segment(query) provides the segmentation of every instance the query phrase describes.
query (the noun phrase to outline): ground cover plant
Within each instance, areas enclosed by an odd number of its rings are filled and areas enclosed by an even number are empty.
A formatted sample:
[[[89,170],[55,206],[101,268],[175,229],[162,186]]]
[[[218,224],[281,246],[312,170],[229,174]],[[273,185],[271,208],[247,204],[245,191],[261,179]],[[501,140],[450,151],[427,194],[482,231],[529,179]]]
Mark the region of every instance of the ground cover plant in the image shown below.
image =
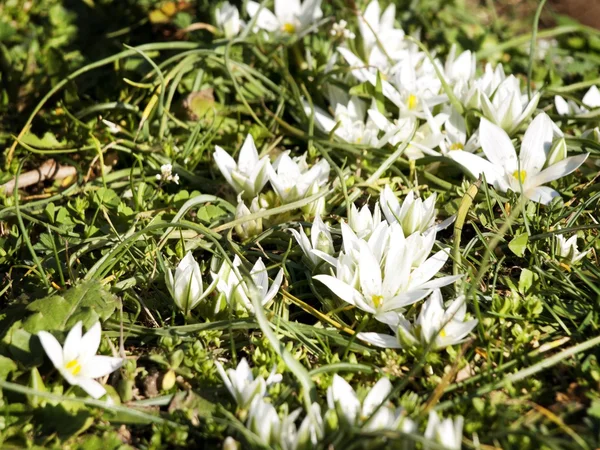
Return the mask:
[[[495,2],[291,0],[228,2],[6,0],[0,6],[0,140],[3,150],[0,178],[0,447],[92,449],[209,448],[343,449],[376,448],[596,448],[600,445],[599,270],[600,32],[552,13],[543,0],[515,13]]]

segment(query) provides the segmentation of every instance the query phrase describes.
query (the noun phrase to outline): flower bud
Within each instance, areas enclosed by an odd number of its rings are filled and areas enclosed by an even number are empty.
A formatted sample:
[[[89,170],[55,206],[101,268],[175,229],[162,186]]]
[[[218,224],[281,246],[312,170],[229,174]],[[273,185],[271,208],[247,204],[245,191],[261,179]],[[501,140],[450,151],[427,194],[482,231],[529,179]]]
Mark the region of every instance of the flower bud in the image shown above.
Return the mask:
[[[189,251],[179,264],[175,271],[174,275],[169,271],[167,271],[166,278],[166,284],[177,306],[186,314],[194,308],[213,289],[209,288],[205,293],[203,286],[199,264]]]
[[[551,166],[563,160],[567,157],[567,146],[565,138],[560,138],[554,142],[548,155],[547,162],[547,166]]]
[[[238,236],[243,240],[247,239],[261,233],[263,230],[262,218],[247,221],[235,226],[235,230]],[[235,219],[239,219],[264,210],[259,204],[259,198],[255,197],[251,203],[250,208],[247,207],[242,199],[240,194],[238,197],[238,204],[236,210]]]

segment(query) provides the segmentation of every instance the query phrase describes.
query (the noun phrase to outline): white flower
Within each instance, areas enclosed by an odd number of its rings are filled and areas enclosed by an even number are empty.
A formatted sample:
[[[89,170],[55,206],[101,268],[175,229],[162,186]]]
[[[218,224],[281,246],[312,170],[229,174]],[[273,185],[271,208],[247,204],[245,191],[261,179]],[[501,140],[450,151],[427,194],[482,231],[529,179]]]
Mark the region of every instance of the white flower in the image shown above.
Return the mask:
[[[334,37],[340,37],[346,39],[353,39],[356,37],[354,33],[347,28],[348,23],[343,19],[338,22],[333,23],[330,35]]]
[[[229,369],[225,370],[220,362],[216,361],[215,364],[218,372],[228,390],[240,409],[247,409],[251,404],[255,397],[262,398],[266,391],[267,384],[261,375],[255,379],[249,366],[245,358],[241,358],[236,369]]]
[[[579,252],[577,244],[577,235],[574,235],[568,239],[560,234],[555,235],[556,241],[556,253],[559,257],[561,259],[571,264],[575,264],[585,257],[590,250],[583,252]]]
[[[290,203],[318,193],[321,188],[328,182],[330,169],[329,163],[324,159],[321,160],[309,169],[306,161],[307,153],[292,159],[289,155],[289,150],[280,155],[274,163],[273,167],[269,166],[269,177],[271,185],[283,203]]]
[[[389,224],[397,222],[401,225],[405,236],[418,232],[423,233],[435,224],[436,211],[435,206],[437,197],[435,193],[430,196],[424,201],[420,198],[416,198],[413,191],[409,192],[401,205],[391,189],[387,184],[380,196],[381,208]]]
[[[265,156],[259,160],[258,153],[252,137],[249,133],[242,146],[237,163],[234,160],[225,150],[218,146],[215,146],[214,159],[223,176],[239,195],[241,192],[244,199],[250,200],[258,195],[268,180],[268,174],[271,167],[268,156]]]
[[[569,157],[551,165],[548,162],[555,125],[546,114],[541,113],[532,121],[523,138],[519,156],[506,132],[497,126],[482,118],[479,132],[482,149],[487,159],[464,151],[453,151],[453,158],[475,177],[485,173],[486,181],[502,192],[512,191],[521,192],[526,198],[543,204],[547,204],[560,195],[557,191],[543,185],[569,174],[579,168],[587,158],[588,154]]]
[[[245,282],[239,278],[234,268],[241,266],[241,259],[236,255],[233,261],[233,267],[230,266],[228,262],[223,262],[220,269],[217,274],[213,273],[211,274],[216,284],[216,289],[224,295],[228,303],[236,308],[241,307],[253,313],[254,309],[251,301],[248,296],[248,288]],[[252,280],[257,289],[260,296],[260,301],[263,306],[268,306],[279,290],[283,279],[283,271],[281,268],[270,287],[268,285],[268,276],[266,268],[261,258],[259,258],[254,265],[250,272]]]
[[[171,173],[173,168],[171,164],[164,164],[162,165],[161,166],[161,174],[156,174],[156,179],[160,181],[171,182],[171,181],[175,183],[175,184],[179,184],[179,175]]]
[[[438,157],[441,153],[433,149],[439,146],[445,137],[441,129],[444,124],[447,120],[449,114],[443,113],[433,116],[430,111],[428,106],[424,105],[423,111],[426,121],[416,129],[413,136],[413,131],[419,122],[415,115],[407,115],[392,122],[379,112],[373,109],[368,111],[370,117],[379,129],[385,133],[379,142],[379,146],[382,146],[389,142],[393,146],[407,142],[412,137],[403,155],[410,159],[417,159],[421,158],[426,154]]]
[[[239,237],[244,240],[257,235],[263,231],[262,217],[254,220],[244,222],[235,226],[235,230]],[[259,203],[259,197],[253,198],[249,209],[246,205],[239,194],[238,196],[238,204],[236,208],[235,219],[239,219],[265,210],[265,208],[262,208]]]
[[[444,125],[445,131],[446,132],[444,138],[439,144],[440,149],[442,154],[450,158],[453,156],[453,151],[458,150],[463,150],[472,153],[480,147],[479,140],[479,135],[476,130],[467,141],[467,132],[465,119],[453,108]]]
[[[582,99],[583,106],[580,106],[572,100],[566,100],[560,96],[555,96],[555,105],[557,113],[562,116],[569,115],[575,116],[587,113],[589,110],[588,108],[592,109],[600,107],[600,91],[597,86],[592,86],[586,93]]]
[[[330,275],[317,275],[313,277],[320,281],[342,300],[366,312],[373,314],[377,320],[385,321],[388,312],[400,309],[425,297],[432,289],[450,284],[460,277],[448,276],[432,280],[444,265],[448,257],[447,250],[442,250],[425,260],[423,254],[429,254],[435,238],[435,229],[424,238],[419,234],[415,234],[405,239],[399,224],[393,224],[383,233],[377,231],[373,233],[368,242],[352,236],[353,232],[343,227],[344,241],[344,250],[337,260],[335,277]],[[418,265],[413,271],[413,265],[416,261]]]
[[[98,321],[82,337],[82,322],[78,321],[69,332],[62,347],[53,335],[45,331],[40,331],[37,335],[45,352],[55,367],[69,384],[80,387],[92,397],[98,399],[106,393],[106,389],[98,382],[94,380],[114,372],[123,364],[124,359],[100,355],[96,355],[101,339],[101,326]]]
[[[449,418],[441,420],[435,411],[431,410],[429,414],[428,422],[425,434],[425,438],[450,450],[460,450],[461,448],[462,439],[463,417],[459,416],[454,419]],[[425,445],[424,448],[428,449],[432,447]]]
[[[254,1],[248,1],[246,8],[248,15],[252,18],[257,15],[255,25],[255,30],[260,29],[270,32],[277,32],[290,35],[298,33],[304,30],[323,16],[320,6],[322,0],[305,0],[302,2],[299,0],[275,0],[274,5],[274,13]]]
[[[261,443],[266,446],[278,443],[281,427],[281,421],[274,406],[270,403],[265,401],[262,397],[256,397],[251,403],[246,424],[247,428],[259,437]]]
[[[205,290],[203,286],[202,277],[199,264],[194,258],[191,252],[188,252],[185,257],[181,260],[175,271],[174,276],[171,271],[167,270],[165,280],[168,289],[174,301],[181,311],[187,313],[196,307],[207,295],[211,293],[214,287],[214,283]]]
[[[476,68],[476,58],[475,54],[468,50],[462,52],[460,55],[456,56],[456,52],[457,46],[453,44],[448,55],[444,68],[445,76],[448,82],[452,84],[460,81],[467,83],[475,78]]]
[[[236,6],[232,5],[227,1],[226,1],[216,8],[215,13],[216,23],[219,28],[222,29],[226,38],[231,38],[238,35],[243,26],[243,22],[240,20],[239,11]]]
[[[299,427],[296,427],[295,422],[301,410],[297,409],[282,420],[280,429],[279,444],[283,450],[305,450],[314,449],[323,435],[323,422],[321,414],[321,409],[318,403],[311,404],[312,416],[317,422],[312,421],[310,415],[307,415],[302,421]]]
[[[379,130],[369,115],[365,123],[365,119],[367,111],[365,103],[357,97],[352,96],[346,105],[338,102],[335,106],[335,115],[333,118],[326,112],[318,107],[314,107],[314,117],[315,123],[319,129],[328,134],[332,132],[340,139],[345,142],[378,148],[382,145],[377,137]],[[305,101],[304,106],[305,113],[310,116],[312,112],[310,106]]]
[[[521,125],[526,120],[533,114],[540,98],[540,92],[535,93],[529,101],[527,95],[522,93],[519,80],[511,74],[496,88],[491,98],[484,93],[481,93],[481,109],[484,115],[488,120],[502,128],[509,134],[513,134]]]
[[[392,385],[388,378],[383,377],[374,385],[361,403],[353,388],[339,375],[335,374],[332,383],[327,392],[327,400],[329,409],[335,411],[341,423],[347,427],[359,426],[368,431],[388,429],[393,430],[401,429],[410,433],[415,428],[409,424],[413,422],[405,418],[401,408],[396,409],[388,404],[384,404],[392,389]]]
[[[319,216],[315,216],[311,230],[310,241],[302,227],[299,232],[290,228],[289,231],[291,232],[304,253],[315,267],[319,262],[319,258],[324,260],[335,266],[336,260],[332,256],[334,252],[333,239],[330,231]]]
[[[466,307],[464,296],[460,296],[451,302],[448,308],[444,311],[441,292],[437,288],[424,303],[420,313],[414,325],[404,318],[403,314],[388,315],[388,324],[394,332],[395,336],[371,332],[358,333],[358,338],[379,347],[388,348],[401,348],[407,345],[420,345],[426,348],[430,343],[433,350],[461,343],[477,324],[477,320],[465,321]]]
[[[368,238],[374,230],[381,222],[381,211],[378,204],[375,205],[372,214],[368,205],[365,205],[359,210],[353,203],[349,212],[348,213],[348,224],[353,231],[357,234],[358,238]]]

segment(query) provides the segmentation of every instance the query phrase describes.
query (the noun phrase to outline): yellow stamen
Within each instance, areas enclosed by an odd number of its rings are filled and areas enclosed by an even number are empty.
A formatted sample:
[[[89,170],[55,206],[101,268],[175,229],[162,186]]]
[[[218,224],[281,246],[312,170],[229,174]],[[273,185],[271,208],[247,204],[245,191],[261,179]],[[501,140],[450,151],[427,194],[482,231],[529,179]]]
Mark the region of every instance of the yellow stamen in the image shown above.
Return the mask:
[[[408,98],[407,105],[409,110],[413,110],[417,107],[418,101],[417,97],[413,94],[410,94]]]
[[[291,34],[295,33],[296,29],[296,27],[294,24],[290,23],[286,23],[282,26],[282,30],[287,33],[290,34]]]
[[[361,144],[362,140],[362,136],[357,138],[355,143],[357,144]]]
[[[372,301],[375,307],[375,308],[379,308],[383,300],[383,296],[381,295],[373,295],[372,297]]]
[[[513,177],[518,180],[521,182],[519,183],[524,183],[525,180],[527,175],[526,171],[522,170],[517,170],[513,172]]]
[[[439,332],[439,336],[443,338],[445,338],[447,335],[445,331],[445,329],[443,329]]]
[[[70,371],[72,375],[77,375],[81,370],[81,366],[77,360],[72,360],[65,365],[65,368]]]
[[[462,143],[456,142],[457,143],[453,143],[449,148],[451,150],[464,150],[464,146]]]

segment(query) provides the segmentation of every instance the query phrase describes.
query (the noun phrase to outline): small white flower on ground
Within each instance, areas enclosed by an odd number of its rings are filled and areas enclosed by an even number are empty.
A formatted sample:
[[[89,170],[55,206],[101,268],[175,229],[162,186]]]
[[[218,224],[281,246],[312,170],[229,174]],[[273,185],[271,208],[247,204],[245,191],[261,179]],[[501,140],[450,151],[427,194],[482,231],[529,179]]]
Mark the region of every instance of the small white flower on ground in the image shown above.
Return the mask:
[[[377,148],[381,147],[378,136],[379,129],[371,118],[367,116],[366,104],[357,97],[352,96],[346,104],[339,103],[335,104],[335,110],[333,119],[329,114],[319,107],[314,107],[314,119],[315,123],[320,130],[328,134],[333,131],[335,136],[344,142],[361,145],[365,145]],[[306,114],[310,117],[312,112],[309,104],[305,102],[303,105]]]
[[[243,199],[250,200],[258,195],[267,182],[269,170],[271,166],[267,155],[260,159],[252,136],[248,134],[241,148],[237,163],[225,150],[216,145],[213,156],[216,163],[223,176],[238,194],[242,194]]]
[[[417,232],[423,233],[435,224],[436,211],[435,206],[437,197],[435,193],[430,196],[424,201],[420,198],[415,198],[414,192],[410,191],[403,201],[402,206],[388,184],[386,185],[380,197],[381,208],[388,223],[392,224],[396,222],[401,224],[405,237]]]
[[[175,184],[179,184],[179,175],[175,174],[173,174],[173,168],[171,164],[163,164],[161,167],[161,174],[157,174],[156,177],[157,180],[165,182],[174,182]]]
[[[274,163],[273,167],[269,166],[269,174],[270,182],[274,190],[283,203],[290,203],[310,196],[318,193],[323,186],[328,182],[330,169],[329,163],[324,159],[315,164],[309,169],[308,165],[306,161],[307,153],[299,157],[293,158],[289,157],[289,150],[280,155]]]
[[[258,436],[262,444],[266,446],[273,444],[278,444],[281,426],[281,420],[278,415],[276,410],[272,404],[257,396],[255,397],[250,406],[246,425],[248,429]]]
[[[485,94],[481,92],[481,109],[484,115],[488,120],[497,125],[511,135],[533,114],[540,98],[540,92],[535,93],[529,101],[527,94],[522,93],[519,80],[511,74],[497,87],[491,98]]]
[[[242,223],[235,226],[235,230],[239,237],[244,240],[257,235],[263,231],[262,217],[257,219],[251,220]],[[260,206],[259,197],[255,197],[251,202],[250,208],[247,207],[240,195],[238,195],[238,204],[236,208],[235,219],[240,219],[244,217],[266,210]]]
[[[211,293],[215,285],[213,282],[205,291],[204,288],[199,263],[194,258],[191,252],[188,252],[185,257],[181,260],[175,271],[174,276],[171,271],[167,271],[165,279],[167,287],[178,308],[185,313],[187,313],[194,309],[199,303]]]
[[[435,411],[430,411],[427,426],[425,433],[425,438],[450,450],[460,450],[462,441],[463,417],[459,416],[453,419],[449,418],[441,420]],[[428,449],[432,447],[425,445],[424,448]]]
[[[217,26],[222,30],[226,38],[231,38],[238,35],[243,26],[243,22],[240,19],[239,11],[236,6],[231,4],[227,0],[215,9],[215,17]]]
[[[233,267],[226,261],[223,262],[219,271],[211,274],[216,285],[217,290],[225,296],[227,303],[231,305],[235,308],[241,308],[253,312],[254,308],[249,297],[249,288],[244,281],[239,278],[235,269],[242,264],[241,259],[236,255],[232,263]],[[266,268],[261,258],[259,258],[251,269],[250,273],[252,280],[258,291],[260,298],[260,303],[264,306],[268,306],[278,292],[283,280],[283,270],[280,269],[269,289],[268,282],[268,276]]]
[[[579,252],[577,244],[577,235],[574,235],[567,239],[561,234],[555,235],[556,241],[556,253],[559,258],[570,264],[576,264],[586,256],[591,250],[591,249],[584,252]]]
[[[262,398],[266,391],[266,383],[262,375],[255,379],[246,359],[242,357],[236,369],[229,369],[225,370],[220,362],[216,361],[215,363],[217,370],[223,381],[227,389],[236,402],[239,409],[245,409],[249,408],[252,402],[255,397]]]
[[[463,151],[453,151],[453,159],[460,164],[475,177],[484,174],[487,182],[502,192],[512,191],[521,193],[530,200],[545,204],[550,203],[553,198],[560,196],[558,192],[551,188],[543,185],[572,173],[584,163],[589,154],[584,154],[563,159],[548,166],[548,160],[551,148],[555,125],[546,114],[541,113],[532,121],[523,138],[520,152],[518,156],[509,136],[504,130],[483,118],[479,130],[482,149],[486,158]]]
[[[101,326],[98,321],[82,336],[82,322],[78,321],[69,332],[62,347],[53,335],[45,331],[40,331],[37,335],[47,355],[55,367],[69,384],[80,387],[92,397],[98,399],[106,393],[106,389],[95,379],[109,374],[120,368],[124,361],[122,358],[111,357],[102,355],[96,355],[101,339]]]
[[[356,37],[354,33],[347,28],[348,23],[343,19],[338,22],[334,23],[330,32],[331,36],[339,38],[349,39],[353,39]]]
[[[583,106],[578,105],[577,103],[571,100],[566,100],[562,97],[557,95],[554,99],[555,101],[555,107],[558,114],[562,116],[574,116],[584,114],[590,111],[588,110],[600,107],[600,91],[597,86],[592,86],[586,93],[582,99]]]
[[[375,204],[372,214],[368,205],[365,205],[359,210],[353,203],[349,212],[348,213],[348,224],[360,239],[368,239],[377,226],[381,223],[381,211],[379,205]]]
[[[257,15],[254,30],[255,32],[261,29],[270,32],[276,32],[282,34],[292,35],[303,31],[322,17],[321,0],[305,0],[302,2],[299,0],[274,0],[274,13],[266,7],[262,7],[260,3],[253,1],[248,1],[246,8],[248,14],[252,19]]]
[[[311,229],[310,240],[301,226],[299,232],[290,228],[289,230],[293,235],[305,255],[315,267],[319,262],[319,258],[335,266],[336,260],[332,256],[334,252],[333,239],[330,231],[319,216],[315,216]]]
[[[408,346],[416,346],[427,347],[430,343],[432,351],[463,342],[466,337],[478,323],[477,319],[465,321],[466,310],[465,297],[461,295],[452,301],[448,308],[444,309],[441,292],[437,288],[424,303],[420,313],[414,325],[404,318],[403,314],[388,315],[388,324],[396,335],[389,335],[371,332],[363,332],[358,334],[358,338],[375,346],[386,348],[400,348]]]
[[[347,427],[359,426],[368,431],[379,430],[394,430],[401,429],[409,432],[413,431],[412,421],[405,417],[401,408],[395,408],[390,404],[384,404],[392,389],[392,385],[388,378],[383,377],[374,385],[361,403],[353,388],[339,375],[335,374],[332,383],[327,392],[327,398],[328,408],[335,411],[341,423]]]
[[[323,420],[321,414],[321,409],[319,403],[313,403],[311,406],[312,419],[308,413],[303,420],[298,428],[295,423],[301,411],[300,409],[295,410],[281,421],[281,425],[279,441],[282,450],[307,450],[316,448],[319,441],[323,436]]]

